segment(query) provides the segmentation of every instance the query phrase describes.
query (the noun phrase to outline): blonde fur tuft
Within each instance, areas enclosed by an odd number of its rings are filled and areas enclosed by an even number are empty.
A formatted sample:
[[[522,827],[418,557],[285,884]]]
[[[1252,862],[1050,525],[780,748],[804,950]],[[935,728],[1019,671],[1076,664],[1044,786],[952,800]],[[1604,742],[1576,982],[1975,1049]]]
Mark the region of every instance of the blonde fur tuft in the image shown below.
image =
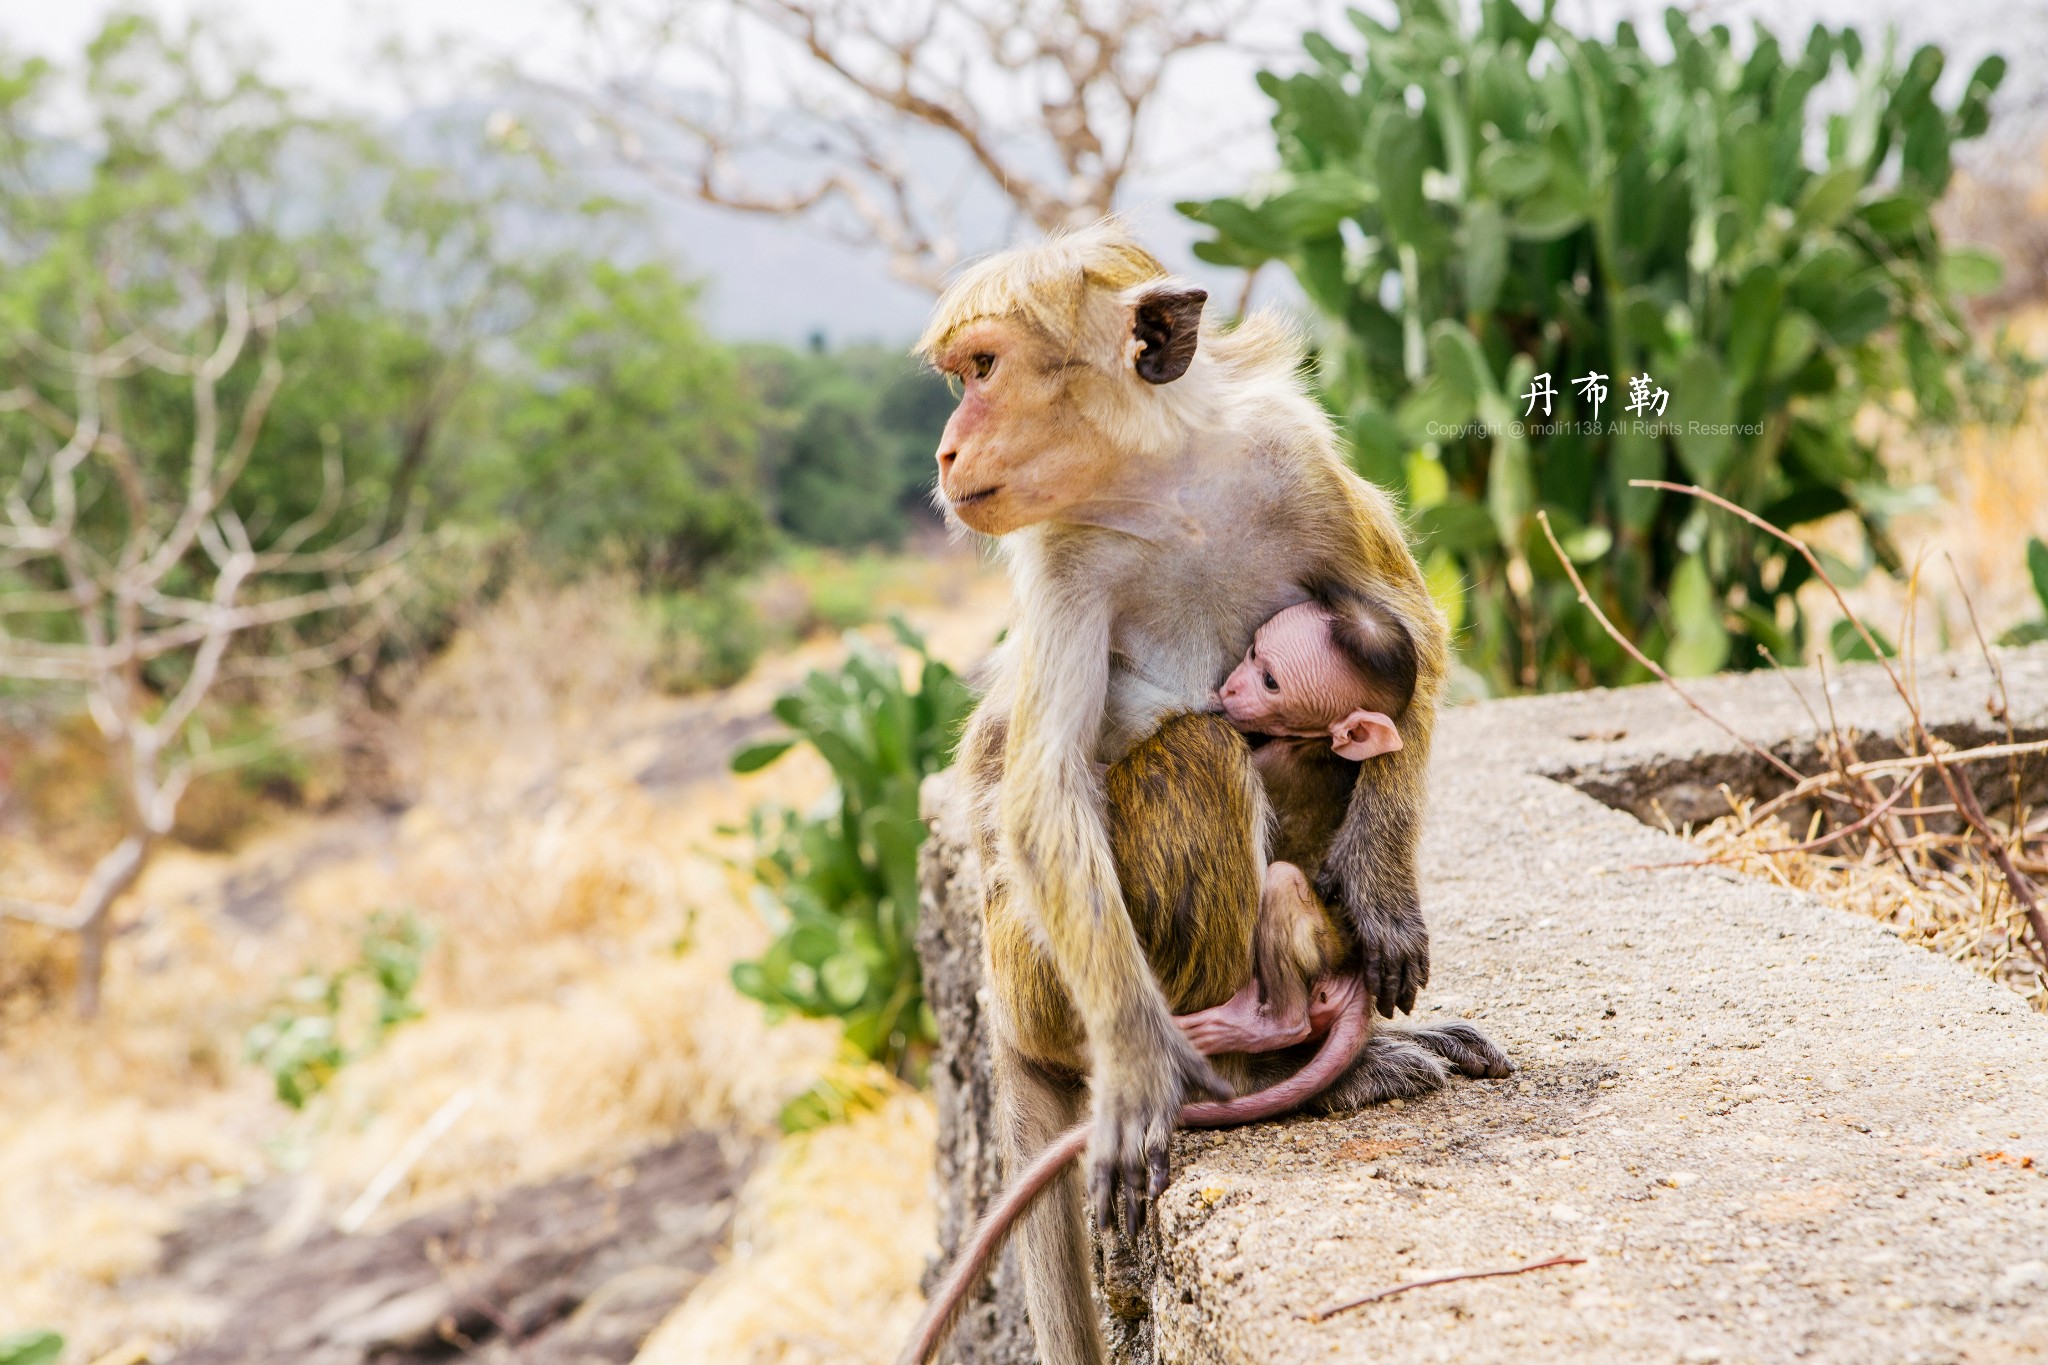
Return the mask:
[[[1073,335],[1085,302],[1099,290],[1116,293],[1169,275],[1160,261],[1136,242],[1121,219],[1109,216],[1090,226],[1057,233],[1039,243],[986,256],[968,265],[942,295],[924,332],[913,349],[914,354],[931,360],[960,329],[985,317],[1019,320],[1046,337]]]

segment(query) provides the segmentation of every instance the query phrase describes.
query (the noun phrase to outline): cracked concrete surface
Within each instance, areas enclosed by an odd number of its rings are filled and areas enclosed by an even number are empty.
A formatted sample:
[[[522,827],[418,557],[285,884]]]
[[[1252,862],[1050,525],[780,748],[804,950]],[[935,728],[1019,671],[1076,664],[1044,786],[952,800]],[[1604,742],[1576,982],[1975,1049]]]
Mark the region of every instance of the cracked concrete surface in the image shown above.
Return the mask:
[[[1682,821],[1726,810],[1716,784],[1767,788],[1766,767],[1659,687],[1492,703],[1447,714],[1437,744],[1424,857],[1435,970],[1421,1018],[1472,1017],[1508,1048],[1523,1070],[1507,1082],[1463,1082],[1420,1102],[1177,1139],[1174,1179],[1154,1223],[1111,1331],[1123,1359],[1197,1362],[1416,1361],[1997,1361],[2048,1358],[2048,1021],[1996,984],[1815,899],[1717,869],[1638,869],[1691,857],[1689,847],[1626,813],[1658,806]],[[939,1072],[948,1247],[992,1178],[970,979],[973,882],[954,822],[940,818],[928,854],[928,958],[947,1043]],[[1781,678],[1751,676],[1703,681],[1695,693],[1748,734],[1791,755],[1809,747],[1817,726]],[[1930,724],[1959,740],[1993,738],[1982,661],[1941,661],[1920,677]],[[1022,1359],[1013,1277],[1002,1277],[961,1338],[959,1360]],[[1315,1323],[1303,1316],[1325,1305],[1444,1271],[1501,1268],[1558,1255],[1585,1257],[1585,1265],[1423,1288]],[[1874,667],[1839,678],[1834,702],[1843,722],[1877,738],[1898,733],[1903,713]],[[2021,737],[2048,735],[2048,648],[2002,655]],[[1819,710],[1815,679],[1794,675]]]

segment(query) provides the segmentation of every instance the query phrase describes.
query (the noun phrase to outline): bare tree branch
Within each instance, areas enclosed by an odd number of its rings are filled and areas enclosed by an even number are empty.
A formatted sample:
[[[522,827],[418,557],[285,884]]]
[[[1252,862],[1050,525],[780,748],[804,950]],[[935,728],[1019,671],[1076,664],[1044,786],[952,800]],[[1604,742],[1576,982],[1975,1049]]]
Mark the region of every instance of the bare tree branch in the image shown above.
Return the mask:
[[[130,834],[96,864],[70,907],[57,907],[11,898],[0,899],[0,913],[12,918],[72,931],[83,929],[104,913],[114,898],[131,885],[140,872],[145,860],[146,840]]]
[[[237,671],[233,649],[250,632],[319,619],[320,637],[240,671],[271,676],[323,666],[364,648],[391,614],[387,604],[417,530],[416,518],[388,538],[364,531],[318,546],[342,503],[341,453],[331,441],[324,453],[321,497],[309,513],[260,545],[229,500],[250,463],[285,375],[274,341],[278,325],[300,306],[300,297],[252,298],[244,281],[231,278],[199,348],[188,351],[139,330],[98,351],[76,352],[30,337],[26,347],[39,364],[70,379],[71,409],[48,396],[60,384],[27,379],[0,393],[0,411],[24,414],[47,434],[0,496],[0,562],[18,571],[43,562],[19,590],[0,589],[0,677],[79,684],[121,778],[123,837],[96,863],[68,908],[0,897],[0,914],[80,933],[79,1009],[94,1012],[113,905],[141,874],[157,842],[172,830],[180,800],[193,777],[242,761],[306,727],[286,727],[261,744],[213,750],[199,717],[220,679]],[[180,477],[168,482],[161,474],[181,453],[155,452],[146,460],[119,427],[119,382],[145,370],[185,377],[193,422]],[[84,526],[80,472],[97,459],[122,502]],[[175,655],[183,657],[182,678],[161,698],[143,676],[144,665]],[[34,627],[53,613],[68,614],[75,638],[44,638]],[[224,382],[253,363],[238,409],[222,400]],[[362,617],[337,630],[327,625],[359,611]]]
[[[589,57],[586,86],[525,75],[526,84],[581,109],[610,139],[622,160],[661,186],[713,205],[749,213],[810,217],[835,236],[882,248],[899,278],[935,290],[961,255],[953,214],[959,197],[931,179],[932,140],[950,144],[986,185],[1040,231],[1091,221],[1112,211],[1130,174],[1145,167],[1156,120],[1147,117],[1171,71],[1192,52],[1238,39],[1256,13],[1253,0],[662,0],[628,3],[563,0],[582,25]],[[758,90],[784,87],[761,109]]]

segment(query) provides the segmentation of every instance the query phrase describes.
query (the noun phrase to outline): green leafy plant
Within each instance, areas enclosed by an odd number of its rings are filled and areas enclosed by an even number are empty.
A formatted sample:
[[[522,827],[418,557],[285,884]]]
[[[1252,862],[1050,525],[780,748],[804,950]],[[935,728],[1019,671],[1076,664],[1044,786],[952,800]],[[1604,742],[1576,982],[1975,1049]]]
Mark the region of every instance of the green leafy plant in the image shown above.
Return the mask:
[[[2042,609],[2042,617],[2016,625],[2000,637],[1999,643],[2006,645],[2024,645],[2048,640],[2048,543],[2037,537],[2029,537],[2026,549],[2026,561],[2032,586]]]
[[[917,852],[926,832],[917,805],[921,780],[949,764],[972,699],[966,684],[899,619],[893,624],[898,641],[915,656],[917,686],[905,685],[901,658],[859,644],[837,673],[817,671],[775,703],[774,714],[794,733],[745,748],[731,762],[736,772],[756,771],[805,743],[826,759],[837,781],[834,791],[813,814],[763,807],[751,816],[759,903],[777,935],[764,956],[734,966],[734,986],[772,1010],[842,1020],[846,1039],[859,1054],[908,1075],[935,1036],[935,1024],[924,1000],[914,938],[918,915]]]
[[[309,972],[292,985],[289,998],[246,1035],[246,1055],[272,1075],[278,1099],[295,1109],[302,1108],[347,1064],[376,1049],[392,1029],[421,1015],[414,997],[433,935],[414,915],[378,913],[365,928],[358,959],[332,974]]]
[[[789,1101],[779,1115],[779,1127],[786,1133],[807,1132],[882,1109],[901,1087],[884,1068],[865,1056],[853,1044],[842,1042],[842,1054],[813,1084]]]
[[[0,1365],[49,1365],[58,1360],[64,1350],[65,1340],[60,1334],[44,1330],[31,1330],[0,1337]]]
[[[1880,629],[1845,619],[1836,621],[1829,631],[1829,647],[1833,657],[1843,662],[1873,662],[1881,658],[1897,657],[1897,648]]]
[[[1676,674],[1696,674],[1801,651],[1807,628],[1794,596],[1810,569],[1755,528],[1631,482],[1656,478],[1703,486],[1788,527],[1845,512],[1862,526],[1865,562],[1897,567],[1884,527],[1904,498],[1853,421],[1867,406],[1910,400],[1910,417],[1954,417],[1989,378],[1954,300],[1998,285],[1996,258],[1943,244],[1929,212],[1950,179],[1953,144],[1984,133],[2004,61],[1986,58],[1947,107],[1934,97],[1944,54],[1924,46],[1902,65],[1849,30],[1817,27],[1795,52],[1759,25],[1743,52],[1725,25],[1702,29],[1675,8],[1664,17],[1673,55],[1654,57],[1625,22],[1604,42],[1500,0],[1484,0],[1471,23],[1440,0],[1398,0],[1392,27],[1352,11],[1363,51],[1309,33],[1310,70],[1259,78],[1274,103],[1281,169],[1248,194],[1181,206],[1217,234],[1195,248],[1207,261],[1250,268],[1282,261],[1330,322],[1320,373],[1363,475],[1396,491],[1414,517],[1433,586],[1451,605],[1469,661],[1494,687],[1543,688],[1631,680],[1641,671],[1584,616],[1556,563],[1535,549],[1535,511],[1545,509],[1599,601]],[[1847,84],[1848,103],[1811,137],[1814,90],[1830,78]]]

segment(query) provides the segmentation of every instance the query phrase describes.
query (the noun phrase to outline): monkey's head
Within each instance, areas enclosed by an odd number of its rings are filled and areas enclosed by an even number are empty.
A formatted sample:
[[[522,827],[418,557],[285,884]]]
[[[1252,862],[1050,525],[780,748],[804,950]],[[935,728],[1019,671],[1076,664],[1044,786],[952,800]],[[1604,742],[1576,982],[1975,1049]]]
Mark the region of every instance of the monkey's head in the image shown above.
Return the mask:
[[[1226,718],[1241,732],[1330,740],[1335,753],[1356,761],[1403,748],[1395,720],[1411,701],[1417,677],[1413,639],[1392,615],[1363,600],[1330,606],[1311,601],[1284,609],[1259,628],[1246,655],[1220,687],[1217,700]]]
[[[988,258],[968,268],[943,294],[916,351],[958,386],[961,397],[938,447],[938,497],[944,508],[973,530],[997,536],[1097,503],[1114,502],[1124,487],[1141,488],[1149,465],[1172,447],[1176,421],[1167,392],[1194,364],[1205,291],[1177,280],[1112,221]]]

